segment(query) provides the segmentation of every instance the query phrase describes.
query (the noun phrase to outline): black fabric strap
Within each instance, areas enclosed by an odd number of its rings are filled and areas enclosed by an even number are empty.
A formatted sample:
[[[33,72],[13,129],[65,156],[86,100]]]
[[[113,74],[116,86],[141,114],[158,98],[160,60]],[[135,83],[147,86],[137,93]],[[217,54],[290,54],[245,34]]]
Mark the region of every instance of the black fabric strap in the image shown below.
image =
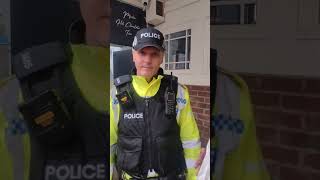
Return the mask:
[[[30,99],[49,89],[56,89],[61,96],[63,90],[62,87],[63,84],[62,79],[62,72],[67,64],[71,62],[71,50],[69,46],[65,44],[56,42],[49,43],[29,48],[19,53],[13,57],[13,70],[19,81],[21,86],[22,92],[24,99],[28,101]]]

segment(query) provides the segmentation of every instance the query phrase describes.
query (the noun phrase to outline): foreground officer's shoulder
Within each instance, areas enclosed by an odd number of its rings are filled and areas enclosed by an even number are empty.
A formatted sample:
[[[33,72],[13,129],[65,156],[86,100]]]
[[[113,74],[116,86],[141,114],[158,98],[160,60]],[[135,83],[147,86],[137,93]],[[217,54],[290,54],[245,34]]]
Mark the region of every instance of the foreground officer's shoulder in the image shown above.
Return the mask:
[[[217,84],[223,83],[220,81],[223,79],[225,80],[223,81],[228,80],[228,82],[234,84],[239,87],[241,88],[242,87],[246,87],[246,82],[237,74],[227,70],[223,68],[218,68],[217,74],[218,72],[218,77],[221,77],[217,79]],[[223,77],[225,78],[220,78]]]
[[[0,90],[1,96],[7,96],[9,93],[9,96],[15,96],[19,95],[20,91],[20,87],[18,79],[17,80],[16,76],[12,76],[2,79],[0,79]]]
[[[220,68],[219,66],[217,73],[218,73],[218,77],[224,77],[223,79],[227,79],[231,82],[232,82],[238,86],[242,85],[241,84],[239,81],[241,80],[241,77],[235,73],[234,73],[223,68]],[[221,78],[218,78],[217,84],[218,83],[222,83],[218,81],[222,79]]]

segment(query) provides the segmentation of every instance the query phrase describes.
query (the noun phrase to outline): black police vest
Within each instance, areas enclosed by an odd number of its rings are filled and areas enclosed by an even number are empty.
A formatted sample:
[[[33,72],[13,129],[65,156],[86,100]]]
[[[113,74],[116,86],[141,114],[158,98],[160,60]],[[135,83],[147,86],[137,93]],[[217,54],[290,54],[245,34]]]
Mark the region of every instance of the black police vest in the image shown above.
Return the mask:
[[[13,67],[21,87],[24,103],[18,107],[23,116],[28,127],[30,138],[31,150],[30,171],[29,180],[100,180],[109,178],[108,157],[108,143],[108,121],[109,115],[105,112],[99,112],[92,108],[84,98],[77,84],[70,66],[70,59],[68,49],[65,44],[57,43],[49,43],[30,48],[14,56]]]
[[[127,173],[132,176],[145,177],[147,176],[148,170],[154,169],[160,176],[164,177],[172,173],[180,174],[186,172],[186,165],[182,145],[180,138],[180,129],[177,123],[176,115],[170,117],[165,114],[165,91],[169,84],[168,76],[166,76],[161,80],[161,84],[159,89],[155,96],[148,98],[140,97],[135,91],[131,83],[128,83],[129,92],[134,102],[133,106],[129,107],[124,107],[120,105],[120,114],[118,126],[118,138],[117,161],[116,161],[118,169]],[[175,89],[177,89],[177,82],[175,85]]]

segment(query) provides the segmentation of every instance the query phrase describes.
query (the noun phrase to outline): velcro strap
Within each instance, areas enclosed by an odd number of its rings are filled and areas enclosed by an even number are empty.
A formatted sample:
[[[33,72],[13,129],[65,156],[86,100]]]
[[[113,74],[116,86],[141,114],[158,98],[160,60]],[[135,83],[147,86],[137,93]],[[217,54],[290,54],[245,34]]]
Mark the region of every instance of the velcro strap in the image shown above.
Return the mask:
[[[69,53],[66,53],[66,46],[62,43],[56,42],[52,42],[29,48],[21,52],[14,56],[13,61],[13,69],[18,79],[22,79],[32,74],[37,72],[51,67],[58,64],[67,62],[70,58],[67,57]]]

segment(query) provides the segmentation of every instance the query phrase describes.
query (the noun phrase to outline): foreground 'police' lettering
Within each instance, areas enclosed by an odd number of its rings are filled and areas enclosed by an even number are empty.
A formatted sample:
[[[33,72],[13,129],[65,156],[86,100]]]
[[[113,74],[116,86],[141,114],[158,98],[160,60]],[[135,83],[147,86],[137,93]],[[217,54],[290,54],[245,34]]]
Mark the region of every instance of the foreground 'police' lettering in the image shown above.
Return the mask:
[[[57,167],[55,166],[47,166],[46,169],[46,173],[45,180],[57,180],[55,179],[64,180],[78,180],[80,179],[85,180],[83,179],[89,180],[104,179],[107,177],[106,174],[106,168],[104,164],[98,164],[94,165],[92,164],[88,164],[83,166],[78,164],[79,165],[62,165]]]

